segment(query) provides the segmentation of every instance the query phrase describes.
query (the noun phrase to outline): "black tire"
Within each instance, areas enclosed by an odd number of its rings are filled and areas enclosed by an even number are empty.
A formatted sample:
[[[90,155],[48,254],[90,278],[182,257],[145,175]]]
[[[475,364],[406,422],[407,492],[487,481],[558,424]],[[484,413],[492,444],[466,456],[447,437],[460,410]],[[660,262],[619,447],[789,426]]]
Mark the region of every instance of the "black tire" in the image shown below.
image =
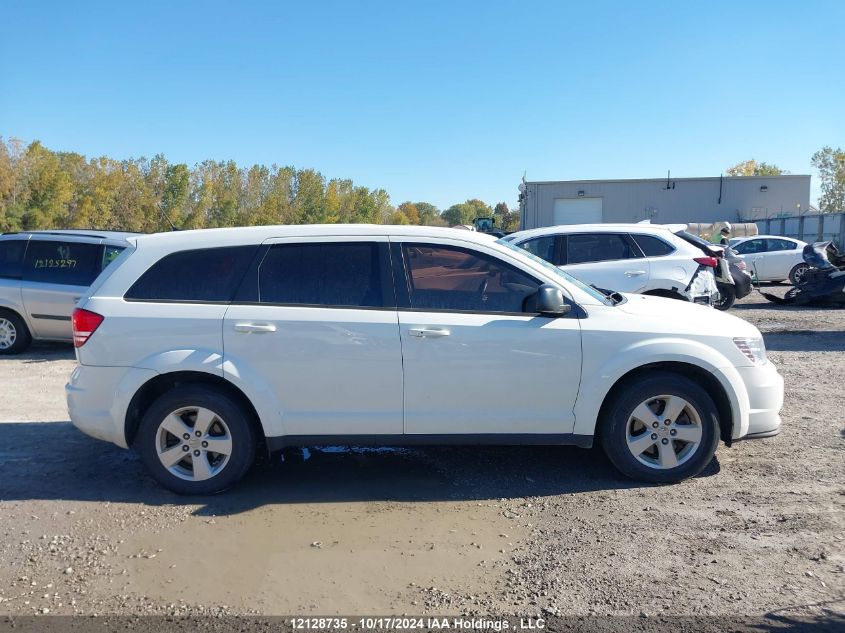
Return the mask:
[[[691,380],[679,374],[662,371],[654,371],[636,378],[621,387],[604,408],[599,431],[602,446],[609,459],[620,472],[631,479],[653,483],[675,483],[699,474],[713,459],[719,440],[719,422],[717,409],[712,399],[703,388]],[[694,409],[701,421],[701,438],[696,448],[676,467],[661,469],[641,463],[629,449],[627,440],[629,419],[640,404],[662,395],[680,396]],[[655,441],[655,451],[659,448]],[[672,441],[673,448],[677,445]]]
[[[806,281],[806,274],[811,267],[805,263],[799,263],[793,267],[789,274],[789,280],[793,286],[799,286]]]
[[[133,447],[137,450],[148,471],[156,481],[169,490],[181,495],[206,494],[215,494],[223,491],[235,484],[245,475],[254,462],[257,443],[256,433],[251,416],[238,402],[218,390],[202,385],[191,385],[172,389],[158,398],[144,414],[140,423]],[[159,428],[165,418],[175,411],[199,406],[214,413],[217,420],[223,420],[231,440],[231,453],[219,472],[207,479],[199,480],[182,479],[164,466],[158,455]],[[184,414],[189,424],[191,414]],[[185,455],[192,460],[190,450]],[[216,455],[208,459],[217,459]]]
[[[717,310],[725,311],[731,308],[734,304],[736,300],[736,292],[734,286],[730,284],[722,284],[718,284],[719,298],[713,305]]]
[[[6,327],[13,329],[15,340],[11,345],[4,347],[0,347],[0,355],[14,355],[19,354],[26,350],[30,345],[32,341],[31,335],[23,319],[15,312],[8,310],[0,310],[0,319],[7,321]]]

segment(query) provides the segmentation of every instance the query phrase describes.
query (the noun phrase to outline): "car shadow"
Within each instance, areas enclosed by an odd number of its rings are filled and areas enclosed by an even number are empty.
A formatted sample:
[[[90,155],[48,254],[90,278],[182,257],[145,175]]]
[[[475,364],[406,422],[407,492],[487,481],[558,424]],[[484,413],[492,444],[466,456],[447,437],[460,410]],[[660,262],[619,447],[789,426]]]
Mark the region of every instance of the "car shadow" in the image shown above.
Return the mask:
[[[834,351],[845,351],[845,331],[841,330],[794,330],[796,331],[775,332],[763,333],[764,342],[767,350],[772,351],[801,352]]]
[[[612,467],[600,449],[585,450],[574,447],[431,447],[408,449],[354,449],[334,447],[292,451],[261,460],[242,482],[222,495],[182,497],[166,491],[149,477],[136,453],[85,436],[67,422],[0,422],[0,500],[49,500],[104,501],[154,505],[177,504],[198,504],[197,515],[233,515],[266,505],[312,503],[384,501],[410,502],[480,500],[522,497],[537,497],[649,486],[623,478]],[[710,476],[720,471],[716,458],[700,476]],[[46,458],[44,447],[50,447]]]
[[[74,348],[71,343],[49,342],[35,342],[23,352],[19,354],[6,356],[0,356],[0,360],[21,361],[25,364],[61,360],[75,360],[75,354]]]

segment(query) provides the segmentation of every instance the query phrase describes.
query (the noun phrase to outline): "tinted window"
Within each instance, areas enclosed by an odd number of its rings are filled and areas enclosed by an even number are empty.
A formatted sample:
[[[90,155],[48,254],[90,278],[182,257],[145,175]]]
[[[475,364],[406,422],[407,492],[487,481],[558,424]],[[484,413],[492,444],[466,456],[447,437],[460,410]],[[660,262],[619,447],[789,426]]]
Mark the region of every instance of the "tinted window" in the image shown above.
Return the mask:
[[[753,239],[740,243],[733,247],[736,252],[740,254],[749,254],[765,252],[766,251],[764,240],[760,239]]]
[[[26,243],[24,240],[5,240],[0,242],[0,278],[20,278],[22,273],[22,264]]]
[[[238,246],[184,251],[170,254],[157,262],[139,278],[124,297],[129,300],[172,301],[206,301],[223,302],[230,301],[256,251],[257,246]]]
[[[120,246],[106,245],[105,247],[104,245],[103,256],[101,265],[101,269],[105,269],[110,263],[114,261],[117,257],[125,248]]]
[[[655,236],[640,234],[632,234],[632,236],[646,257],[656,257],[668,255],[674,251],[673,247],[661,239]]]
[[[793,242],[787,240],[777,239],[768,239],[767,242],[767,251],[780,251],[793,250],[797,248],[797,244]]]
[[[494,257],[461,248],[437,245],[408,244],[403,247],[408,270],[411,307],[415,309],[468,311],[477,312],[534,312],[531,302],[540,284],[535,279]]]
[[[389,273],[387,266],[382,267],[379,254],[379,244],[372,242],[330,242],[318,243],[278,244],[271,247],[259,268],[258,282],[259,301],[270,303],[306,305],[364,307],[382,307],[384,303],[383,296],[384,281]]]
[[[626,235],[609,233],[598,233],[596,234],[573,234],[568,236],[568,263],[573,264],[626,259],[638,257]]]
[[[556,263],[555,242],[555,236],[545,236],[531,239],[519,244],[520,247],[528,252],[549,262]]]
[[[23,275],[24,280],[36,282],[83,286],[90,285],[100,272],[100,246],[96,244],[58,241],[44,241],[31,239],[26,252]]]

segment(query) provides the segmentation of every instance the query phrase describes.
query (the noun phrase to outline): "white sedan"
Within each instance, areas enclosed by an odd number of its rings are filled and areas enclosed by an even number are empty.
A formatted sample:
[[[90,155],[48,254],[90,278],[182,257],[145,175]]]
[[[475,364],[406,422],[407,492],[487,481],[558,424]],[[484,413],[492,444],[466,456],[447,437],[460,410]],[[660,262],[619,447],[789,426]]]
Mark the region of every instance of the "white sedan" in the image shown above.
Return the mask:
[[[788,279],[794,285],[798,285],[809,267],[803,258],[803,248],[807,245],[803,241],[781,236],[760,235],[752,237],[732,238],[729,245],[747,262],[748,268],[756,277],[760,281],[782,281]]]

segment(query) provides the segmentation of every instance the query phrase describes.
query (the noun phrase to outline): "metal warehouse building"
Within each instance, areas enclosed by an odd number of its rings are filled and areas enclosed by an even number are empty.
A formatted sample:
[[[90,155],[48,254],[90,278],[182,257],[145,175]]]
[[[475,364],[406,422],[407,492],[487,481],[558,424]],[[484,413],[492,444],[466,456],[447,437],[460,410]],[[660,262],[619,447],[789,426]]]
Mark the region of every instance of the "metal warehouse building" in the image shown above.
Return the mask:
[[[779,176],[722,177],[526,182],[520,187],[521,229],[562,224],[614,222],[636,222],[646,219],[656,223],[707,223],[757,218],[792,216],[808,212],[810,197],[810,175],[783,175]]]

